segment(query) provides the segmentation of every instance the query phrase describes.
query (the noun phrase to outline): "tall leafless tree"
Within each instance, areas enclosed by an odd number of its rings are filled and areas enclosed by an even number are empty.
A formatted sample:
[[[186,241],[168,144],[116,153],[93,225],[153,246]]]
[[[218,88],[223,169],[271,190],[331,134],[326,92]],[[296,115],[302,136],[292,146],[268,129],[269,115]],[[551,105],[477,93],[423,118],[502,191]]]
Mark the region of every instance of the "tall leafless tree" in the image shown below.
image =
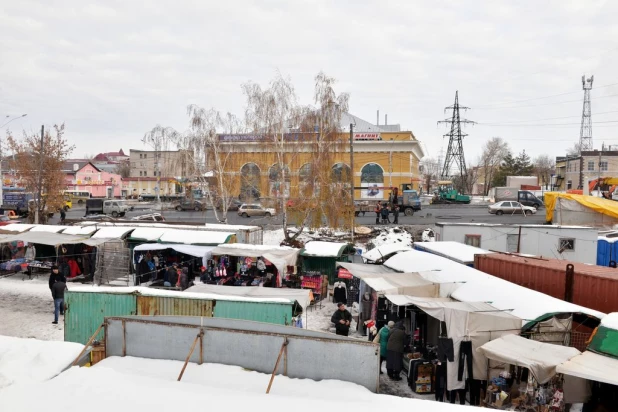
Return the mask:
[[[545,186],[551,184],[551,176],[555,169],[555,160],[549,156],[545,154],[536,157],[533,161],[534,172],[539,180],[539,184]]]
[[[499,137],[494,137],[487,141],[484,145],[479,164],[481,168],[480,172],[483,177],[483,195],[487,196],[491,187],[491,183],[504,158],[509,152],[509,144]]]

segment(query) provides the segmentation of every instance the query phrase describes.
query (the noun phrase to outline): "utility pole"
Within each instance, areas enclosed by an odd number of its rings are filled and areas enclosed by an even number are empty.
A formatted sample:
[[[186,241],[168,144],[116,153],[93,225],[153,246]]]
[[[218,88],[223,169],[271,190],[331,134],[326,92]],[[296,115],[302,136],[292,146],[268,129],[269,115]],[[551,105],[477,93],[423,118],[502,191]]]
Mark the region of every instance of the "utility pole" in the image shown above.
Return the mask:
[[[439,123],[450,124],[450,131],[443,137],[449,137],[449,142],[443,168],[440,177],[442,179],[448,179],[451,175],[450,169],[454,162],[459,170],[463,188],[466,188],[467,171],[463,147],[463,138],[468,135],[462,132],[461,125],[474,124],[475,122],[465,119],[460,119],[460,109],[467,110],[469,107],[460,106],[458,100],[458,91],[456,91],[455,97],[455,101],[453,105],[445,108],[445,112],[452,109],[452,118],[437,122]]]
[[[42,125],[41,128],[40,154],[37,182],[37,194],[36,203],[34,208],[35,212],[35,216],[34,223],[39,225],[40,215],[39,211],[41,203],[42,185],[42,177],[43,161],[44,139],[44,125]]]
[[[350,185],[351,207],[350,211],[351,225],[351,243],[354,244],[354,228],[355,224],[354,201],[354,192],[355,194],[354,185],[354,161],[353,138],[353,132],[354,124],[350,123],[349,141],[350,149]]]

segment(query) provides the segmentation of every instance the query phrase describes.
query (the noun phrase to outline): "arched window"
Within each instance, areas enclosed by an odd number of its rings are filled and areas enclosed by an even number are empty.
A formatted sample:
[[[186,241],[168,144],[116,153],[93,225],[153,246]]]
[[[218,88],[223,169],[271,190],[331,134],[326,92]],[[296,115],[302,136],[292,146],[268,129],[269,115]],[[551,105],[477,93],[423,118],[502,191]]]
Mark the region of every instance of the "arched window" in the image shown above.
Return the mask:
[[[243,165],[240,172],[241,176],[241,189],[240,198],[243,200],[257,199],[261,197],[260,190],[260,175],[261,171],[258,165],[254,163],[247,163]]]
[[[382,167],[376,163],[367,163],[361,170],[361,187],[366,188],[366,189],[361,190],[361,197],[365,199],[383,199],[383,189],[380,188],[384,186],[384,172]]]
[[[347,164],[343,163],[336,163],[332,168],[332,179],[333,183],[341,183],[345,184],[349,183],[351,176],[351,172],[350,168]]]
[[[290,194],[290,190],[291,174],[288,166],[284,165],[282,169],[279,164],[275,164],[270,167],[268,174],[269,180],[269,196],[277,198],[282,197],[287,198]]]

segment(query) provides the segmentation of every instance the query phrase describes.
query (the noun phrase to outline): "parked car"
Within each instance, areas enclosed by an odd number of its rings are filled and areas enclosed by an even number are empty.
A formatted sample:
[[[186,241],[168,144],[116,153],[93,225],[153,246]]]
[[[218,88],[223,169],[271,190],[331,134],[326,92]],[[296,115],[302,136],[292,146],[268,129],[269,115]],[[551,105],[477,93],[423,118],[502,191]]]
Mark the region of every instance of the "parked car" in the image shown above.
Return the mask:
[[[244,203],[236,199],[232,199],[229,204],[228,207],[228,211],[236,211],[240,208],[239,207]],[[220,199],[217,203],[217,210],[221,210],[221,202]]]
[[[192,200],[184,200],[174,207],[177,211],[190,210],[201,211],[205,210],[205,207],[203,203],[199,201],[195,200],[191,201]]]
[[[97,214],[102,214],[111,215],[115,218],[119,216],[124,216],[131,209],[125,200],[121,200],[109,199],[95,198],[87,199],[86,204],[86,215]]]
[[[525,206],[518,202],[514,201],[501,201],[489,206],[487,211],[491,214],[501,215],[506,214],[521,214],[523,213],[527,215],[535,214],[537,210],[536,208],[529,206]]]
[[[131,220],[136,221],[150,221],[161,222],[165,221],[165,218],[159,213],[150,213],[152,214],[148,214],[136,216],[132,217]]]
[[[275,209],[271,208],[265,208],[261,205],[257,204],[243,204],[239,207],[237,212],[239,216],[245,217],[264,216],[269,217],[275,215]]]

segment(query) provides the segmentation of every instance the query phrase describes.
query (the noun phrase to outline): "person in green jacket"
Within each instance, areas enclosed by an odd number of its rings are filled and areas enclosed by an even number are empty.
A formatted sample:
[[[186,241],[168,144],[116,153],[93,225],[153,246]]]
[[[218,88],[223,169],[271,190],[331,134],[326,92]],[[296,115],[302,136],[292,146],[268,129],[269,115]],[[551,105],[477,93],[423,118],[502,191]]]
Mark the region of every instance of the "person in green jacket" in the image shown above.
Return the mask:
[[[394,321],[389,321],[387,325],[381,328],[373,342],[380,344],[380,374],[383,374],[381,367],[383,362],[386,361],[387,353],[387,347],[389,335],[391,329],[394,325]]]

